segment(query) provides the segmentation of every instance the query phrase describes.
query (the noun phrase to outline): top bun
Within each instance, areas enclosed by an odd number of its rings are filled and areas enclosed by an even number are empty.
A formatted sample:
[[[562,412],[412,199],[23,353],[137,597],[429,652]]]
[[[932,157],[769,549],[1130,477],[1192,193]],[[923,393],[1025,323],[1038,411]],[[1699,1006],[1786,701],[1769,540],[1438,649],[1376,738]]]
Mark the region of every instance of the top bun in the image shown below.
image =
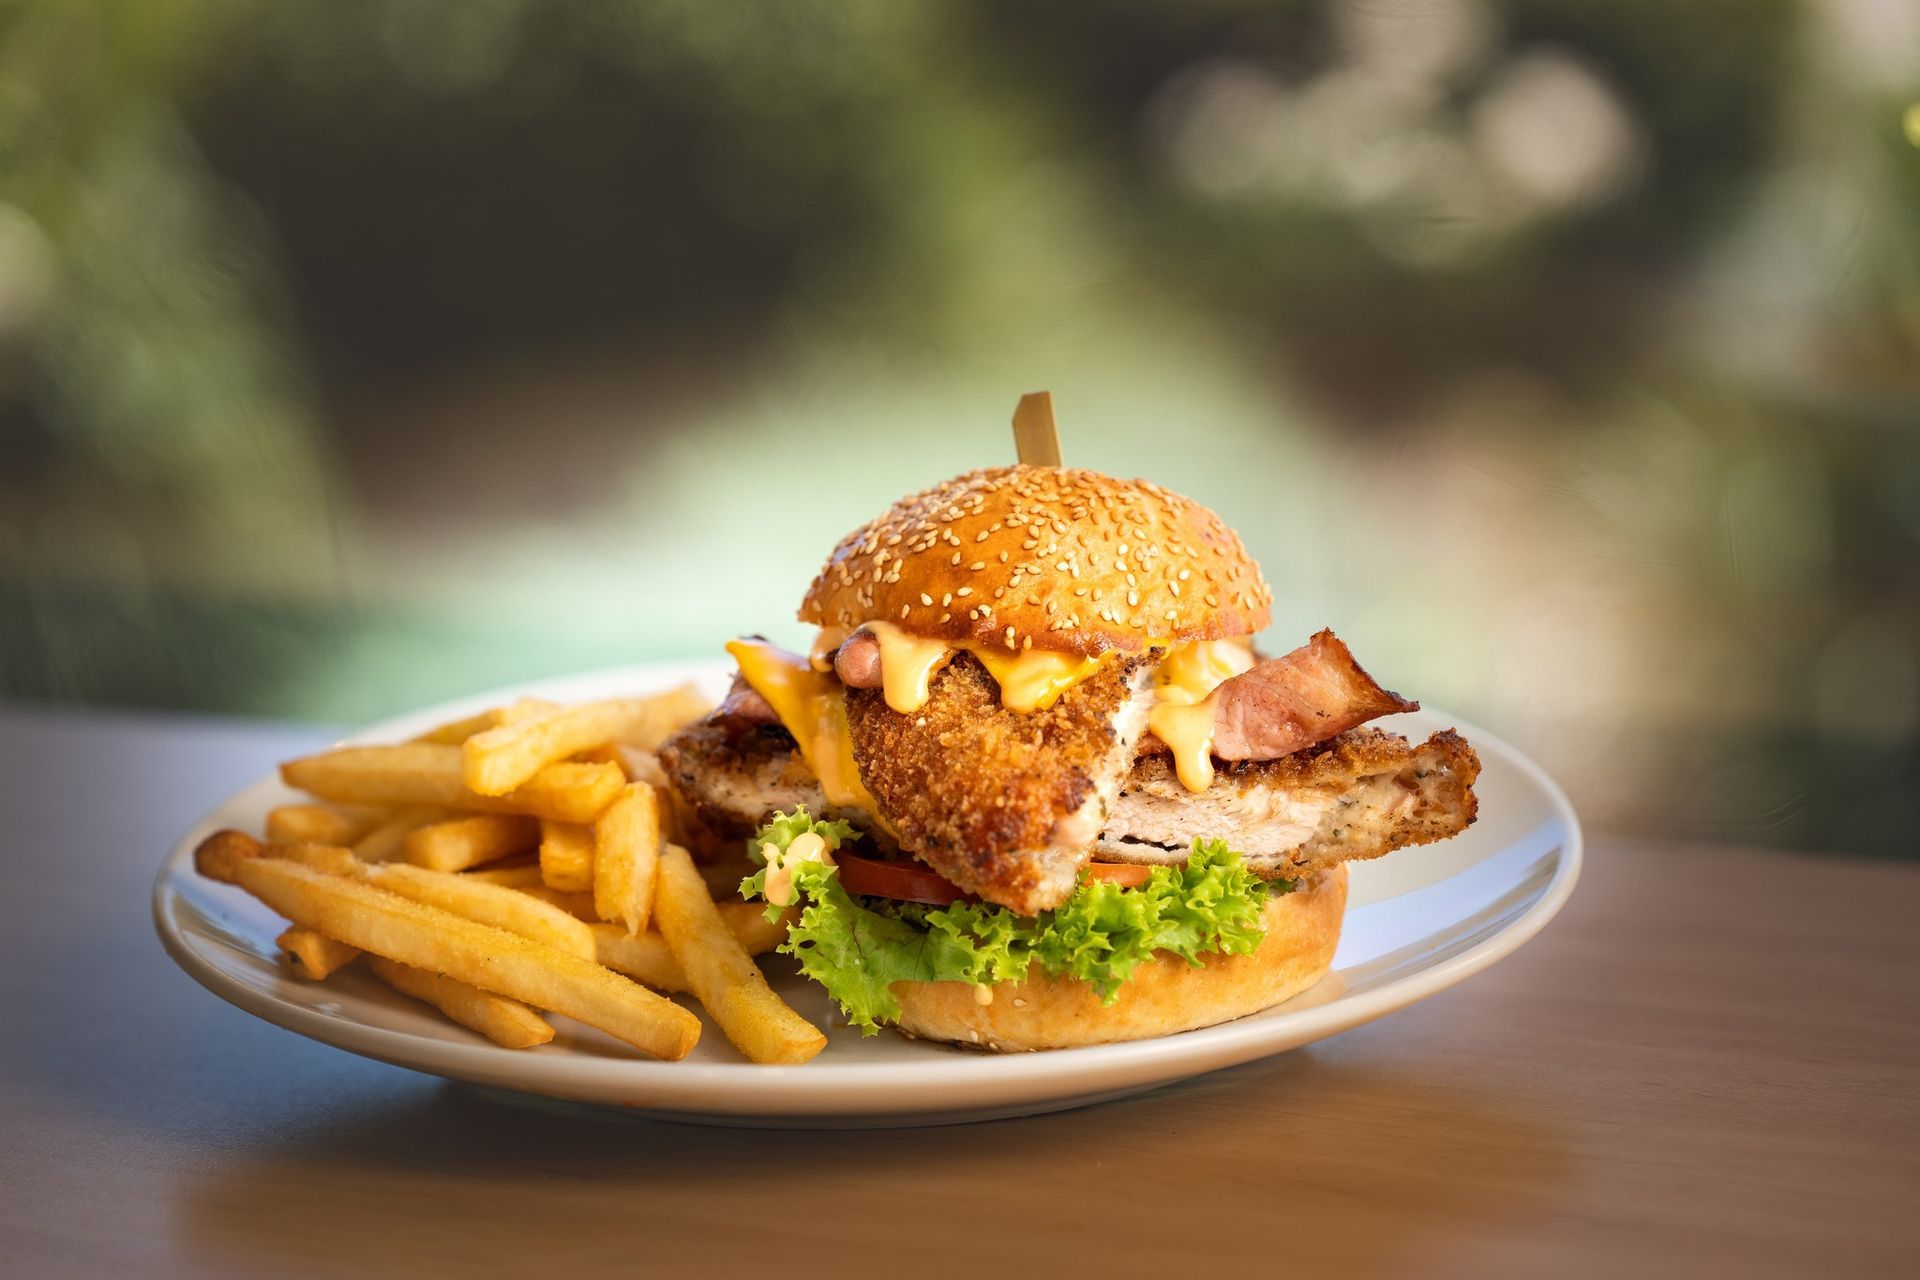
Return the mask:
[[[1109,650],[1141,651],[1152,641],[1222,639],[1252,635],[1270,622],[1271,591],[1233,531],[1211,510],[1148,481],[1119,479],[1086,470],[1020,465],[974,471],[907,498],[841,541],[801,602],[800,621],[848,630],[882,620],[924,637],[1094,656]]]

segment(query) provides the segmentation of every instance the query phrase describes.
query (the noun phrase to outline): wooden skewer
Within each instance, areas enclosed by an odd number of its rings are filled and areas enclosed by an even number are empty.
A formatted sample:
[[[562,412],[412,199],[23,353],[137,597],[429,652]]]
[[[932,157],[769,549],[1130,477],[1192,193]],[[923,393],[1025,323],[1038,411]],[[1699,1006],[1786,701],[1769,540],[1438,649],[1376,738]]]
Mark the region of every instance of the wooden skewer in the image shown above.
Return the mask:
[[[1023,395],[1016,408],[1012,421],[1019,460],[1022,464],[1053,467],[1062,467],[1061,449],[1053,411],[1051,393],[1045,390]]]

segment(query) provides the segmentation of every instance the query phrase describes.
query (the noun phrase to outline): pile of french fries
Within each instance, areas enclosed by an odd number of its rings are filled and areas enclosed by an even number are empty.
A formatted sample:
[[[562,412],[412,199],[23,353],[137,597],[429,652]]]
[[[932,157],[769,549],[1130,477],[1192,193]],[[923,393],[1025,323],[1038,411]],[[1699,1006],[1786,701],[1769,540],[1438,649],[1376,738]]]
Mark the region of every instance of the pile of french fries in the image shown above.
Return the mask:
[[[774,994],[753,959],[784,940],[788,921],[767,922],[758,903],[716,902],[685,849],[672,841],[656,749],[670,733],[709,710],[691,686],[653,697],[612,699],[564,706],[529,698],[442,726],[404,744],[341,748],[283,764],[283,781],[315,799],[276,808],[267,816],[265,840],[234,830],[217,831],[195,849],[199,873],[245,890],[292,923],[277,939],[292,974],[317,982],[358,961],[380,982],[508,1048],[548,1043],[556,1033],[542,1013],[558,1014],[600,1029],[658,1059],[679,1060],[695,1047],[702,1023],[667,994],[692,993],[743,1055],[757,1063],[802,1063],[819,1053],[826,1037]]]

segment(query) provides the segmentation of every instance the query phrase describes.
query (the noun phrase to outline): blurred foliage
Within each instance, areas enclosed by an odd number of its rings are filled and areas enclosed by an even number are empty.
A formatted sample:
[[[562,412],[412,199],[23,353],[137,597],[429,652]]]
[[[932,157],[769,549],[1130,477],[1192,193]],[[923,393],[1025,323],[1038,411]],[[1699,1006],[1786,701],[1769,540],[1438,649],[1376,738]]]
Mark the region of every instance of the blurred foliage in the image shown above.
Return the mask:
[[[773,628],[831,540],[902,490],[1003,453],[1005,407],[1032,385],[1062,393],[1073,460],[1162,478],[1215,504],[1242,529],[1282,590],[1276,635],[1331,622],[1433,700],[1502,727],[1563,772],[1602,821],[1729,837],[1904,853],[1920,740],[1920,140],[1920,18],[1905,0],[1375,0],[704,4],[689,0],[0,0],[0,693],[35,698],[354,718],[551,670],[711,650],[728,630]]]

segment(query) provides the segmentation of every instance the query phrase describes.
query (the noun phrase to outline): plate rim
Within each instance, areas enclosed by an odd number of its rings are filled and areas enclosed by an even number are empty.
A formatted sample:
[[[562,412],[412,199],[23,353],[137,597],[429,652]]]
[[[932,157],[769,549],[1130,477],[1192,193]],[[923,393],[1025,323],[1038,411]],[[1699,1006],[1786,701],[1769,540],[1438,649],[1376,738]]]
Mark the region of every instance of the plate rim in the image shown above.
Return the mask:
[[[1566,793],[1543,768],[1504,739],[1442,711],[1422,709],[1421,720],[1448,720],[1484,756],[1496,757],[1537,789],[1564,829],[1555,870],[1534,903],[1486,937],[1459,952],[1368,991],[1345,995],[1277,1017],[1250,1017],[1167,1036],[1023,1054],[998,1054],[930,1044],[927,1061],[836,1062],[785,1066],[732,1062],[658,1062],[649,1059],[506,1049],[487,1042],[442,1040],[301,1005],[236,979],[199,954],[173,913],[189,904],[175,879],[191,874],[192,846],[218,826],[218,815],[258,791],[284,789],[275,773],[260,774],[224,796],[173,844],[161,862],[150,897],[155,930],[168,956],[194,981],[235,1008],[320,1043],[416,1071],[551,1096],[590,1100],[615,1089],[652,1100],[628,1105],[656,1113],[806,1115],[927,1113],[952,1110],[960,1100],[948,1096],[919,1107],[894,1105],[874,1096],[849,1109],[842,1094],[880,1083],[921,1086],[992,1085],[1001,1093],[1024,1084],[1039,1088],[1080,1077],[1079,1094],[1099,1092],[1117,1078],[1157,1077],[1165,1082],[1260,1058],[1361,1025],[1460,983],[1526,944],[1563,908],[1578,881],[1584,859],[1584,832]],[[724,676],[725,662],[718,659],[682,659],[585,670],[481,691],[391,716],[344,734],[336,743],[387,742],[431,723],[514,697],[581,683],[663,688],[671,681]],[[755,1092],[780,1093],[783,1103],[763,1113],[751,1105]],[[716,1108],[711,1094],[743,1091],[750,1096]],[[1208,1063],[1184,1073],[1176,1068],[1190,1058]]]

